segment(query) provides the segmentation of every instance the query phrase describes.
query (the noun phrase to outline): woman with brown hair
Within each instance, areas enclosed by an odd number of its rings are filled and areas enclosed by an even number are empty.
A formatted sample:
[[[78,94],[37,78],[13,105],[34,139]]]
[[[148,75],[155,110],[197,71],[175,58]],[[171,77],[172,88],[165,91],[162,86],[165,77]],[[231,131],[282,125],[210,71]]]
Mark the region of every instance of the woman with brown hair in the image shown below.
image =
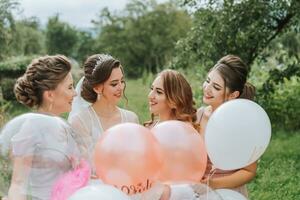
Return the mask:
[[[17,80],[14,90],[17,100],[28,107],[37,109],[37,113],[29,113],[19,116],[18,119],[12,119],[11,124],[19,125],[16,127],[12,127],[14,131],[11,135],[9,126],[3,128],[1,136],[1,140],[7,140],[1,144],[9,143],[8,152],[9,150],[13,160],[13,172],[10,187],[8,193],[8,199],[11,200],[31,199],[36,200],[46,200],[50,199],[51,191],[56,180],[64,173],[72,169],[81,156],[80,149],[80,145],[71,128],[59,115],[70,111],[73,98],[76,94],[73,87],[73,81],[71,73],[71,65],[68,59],[65,56],[59,55],[54,56],[46,56],[35,59],[28,66],[24,75]]]
[[[179,120],[184,122],[188,122],[196,128],[199,128],[196,124],[196,110],[191,87],[188,82],[182,74],[174,70],[167,69],[160,72],[156,78],[153,82],[151,86],[151,90],[148,95],[149,103],[149,107],[151,114],[151,121],[143,123],[145,126],[150,128],[154,127],[157,123],[168,120]]]
[[[254,98],[255,90],[254,86],[247,82],[247,78],[249,69],[243,61],[239,57],[232,55],[227,55],[219,60],[215,66],[208,73],[206,80],[203,84],[203,103],[207,105],[206,107],[201,107],[197,112],[197,120],[200,125],[200,134],[204,136],[206,126],[209,119],[213,112],[222,104],[233,99],[242,98],[253,100]],[[236,190],[247,197],[247,191],[245,185],[255,177],[256,174],[257,162],[238,170],[227,171],[218,169],[212,170],[212,164],[208,158],[207,169],[204,178],[202,182],[207,184],[214,189],[227,188]]]
[[[177,71],[169,69],[166,69],[159,73],[156,78],[153,82],[151,86],[151,90],[148,95],[149,105],[149,109],[151,113],[151,120],[143,124],[148,128],[152,128],[159,123],[164,121],[171,120],[177,120],[185,122],[191,125],[198,130],[198,126],[196,123],[196,108],[194,107],[195,103],[194,103],[192,90],[190,85],[183,75]],[[161,195],[161,199],[179,199],[186,194],[186,190],[182,191],[181,188],[176,187],[176,189],[171,186],[164,185],[164,189],[160,188]],[[175,189],[177,194],[173,194]],[[155,195],[154,191],[152,194]]]
[[[96,143],[105,130],[117,124],[127,122],[139,123],[137,115],[134,112],[123,109],[117,106],[120,100],[124,95],[125,87],[126,86],[123,68],[120,62],[111,56],[103,54],[96,54],[87,58],[83,66],[84,68],[84,77],[82,81],[82,85],[79,84],[80,92],[76,98],[83,98],[83,100],[89,102],[89,104],[80,106],[83,108],[77,108],[78,111],[70,113],[69,119],[68,119],[74,129],[80,134],[87,139],[87,142],[90,156],[92,156],[93,151]],[[91,157],[90,158],[90,162],[93,163]]]

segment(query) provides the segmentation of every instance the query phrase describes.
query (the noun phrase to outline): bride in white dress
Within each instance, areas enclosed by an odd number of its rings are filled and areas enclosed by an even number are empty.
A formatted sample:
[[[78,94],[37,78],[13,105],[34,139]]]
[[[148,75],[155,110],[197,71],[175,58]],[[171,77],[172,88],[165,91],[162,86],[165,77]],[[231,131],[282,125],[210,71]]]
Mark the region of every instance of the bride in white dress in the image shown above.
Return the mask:
[[[134,112],[121,108],[117,106],[121,98],[124,96],[125,84],[123,68],[120,62],[109,55],[101,54],[96,54],[88,57],[84,64],[84,77],[79,82],[76,88],[78,95],[73,102],[72,111],[69,116],[68,120],[73,128],[77,131],[78,134],[82,134],[84,138],[86,138],[88,146],[90,159],[92,165],[92,158],[91,156],[96,143],[98,139],[103,133],[107,129],[117,124],[128,122],[139,123],[138,117]]]

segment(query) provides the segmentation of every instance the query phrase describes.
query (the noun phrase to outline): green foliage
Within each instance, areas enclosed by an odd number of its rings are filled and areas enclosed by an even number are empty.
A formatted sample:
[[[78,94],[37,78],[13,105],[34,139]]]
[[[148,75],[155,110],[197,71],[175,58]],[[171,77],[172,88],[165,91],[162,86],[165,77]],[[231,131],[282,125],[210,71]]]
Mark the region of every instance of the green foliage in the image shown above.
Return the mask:
[[[192,9],[196,9],[194,15],[194,22],[192,28],[188,33],[187,37],[179,41],[177,47],[177,55],[174,61],[174,65],[178,67],[189,67],[196,63],[200,64],[202,67],[209,68],[218,60],[226,54],[235,54],[240,56],[247,64],[251,64],[254,60],[270,42],[280,34],[287,30],[295,30],[299,29],[300,10],[300,1],[296,0],[291,0],[283,1],[279,0],[273,1],[249,0],[245,1],[234,1],[230,0],[218,1],[198,1],[193,0],[189,1]],[[198,5],[202,3],[202,7]]]
[[[142,75],[144,71],[156,73],[169,63],[173,54],[176,41],[181,37],[185,36],[186,32],[190,27],[191,20],[188,14],[176,5],[172,3],[157,4],[155,1],[147,0],[149,1],[131,0],[122,14],[112,14],[106,9],[102,10],[98,24],[101,26],[101,32],[97,40],[97,44],[96,49],[101,52],[106,52],[111,54],[120,59],[126,68],[126,73],[132,77],[137,77]]]
[[[299,118],[300,114],[300,78],[295,76],[290,78],[290,80],[284,78],[283,82],[279,84],[274,87],[274,92],[269,94],[268,96],[258,96],[258,101],[260,105],[262,105],[268,114],[274,127],[279,128],[290,130],[300,130]]]
[[[32,18],[24,19],[20,21],[17,21],[15,24],[16,33],[13,42],[14,54],[17,55],[27,55],[40,54],[44,54],[45,50],[45,37],[44,33],[40,30],[39,25],[38,19],[33,17]]]
[[[14,87],[16,80],[17,79],[12,79],[6,78],[1,80],[1,87],[3,99],[10,101],[14,101],[16,100],[14,92]]]
[[[95,39],[93,38],[91,33],[89,32],[82,31],[78,31],[78,42],[77,42],[75,58],[79,61],[84,62],[87,57],[96,53],[94,49],[95,49]]]
[[[25,56],[11,57],[6,60],[2,62],[0,62],[0,80],[4,78],[15,78],[20,76],[26,71],[26,67],[29,65],[32,60],[32,59],[36,57],[37,56],[32,55],[30,56]]]
[[[0,129],[2,128],[6,121],[7,122],[9,118],[8,112],[12,105],[11,103],[2,99],[0,99]]]
[[[12,175],[12,165],[10,160],[9,157],[0,155],[0,189],[0,198],[6,196],[8,191],[9,185]]]
[[[299,110],[300,101],[299,103],[300,87],[300,54],[298,50],[297,44],[300,44],[300,36],[293,32],[289,32],[274,40],[266,50],[261,54],[265,56],[265,59],[257,59],[252,67],[250,82],[255,84],[257,88],[257,101],[267,112],[271,120],[273,127],[279,128],[283,128],[287,130],[293,130],[300,129],[299,122]]]
[[[13,51],[13,50],[10,45],[11,45],[15,33],[14,28],[14,21],[12,13],[13,10],[16,9],[17,5],[16,1],[12,0],[0,0],[0,49],[0,61],[2,61],[6,56],[10,55],[11,51]]]
[[[52,55],[55,54],[62,54],[68,56],[72,56],[75,54],[75,50],[77,43],[78,39],[77,30],[73,28],[67,23],[59,21],[59,15],[55,15],[57,16],[50,17],[47,24],[46,33],[46,45],[48,54]]]

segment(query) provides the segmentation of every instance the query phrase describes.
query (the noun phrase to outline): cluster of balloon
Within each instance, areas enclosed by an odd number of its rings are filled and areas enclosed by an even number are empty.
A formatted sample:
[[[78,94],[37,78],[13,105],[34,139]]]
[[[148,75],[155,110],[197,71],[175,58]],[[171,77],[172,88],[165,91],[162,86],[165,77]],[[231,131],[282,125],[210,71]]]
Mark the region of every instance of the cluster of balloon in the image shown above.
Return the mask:
[[[252,101],[244,99],[235,99],[237,100],[232,100],[225,103],[215,110],[209,120],[206,128],[205,137],[205,143],[209,157],[215,168],[226,170],[232,170],[242,168],[256,161],[265,151],[270,141],[271,135],[271,124],[268,116],[262,107]]]
[[[204,142],[197,130],[193,128],[190,124],[180,121],[170,120],[158,124],[151,130],[158,141],[162,149],[162,155],[164,159],[164,163],[160,171],[159,176],[159,180],[163,182],[169,182],[173,183],[184,182],[199,182],[204,174],[206,166],[207,158]]]
[[[271,136],[271,126],[269,118],[263,109],[257,104],[252,101],[241,99],[229,101],[223,104],[213,113],[208,122],[206,129],[204,142],[201,135],[191,126],[187,123],[179,121],[168,121],[160,123],[150,130],[140,125],[129,123],[119,124],[107,130],[99,140],[95,147],[94,160],[96,168],[96,173],[103,182],[114,186],[125,193],[130,195],[143,192],[151,188],[152,184],[157,180],[162,182],[174,184],[199,182],[204,174],[207,160],[207,153],[216,169],[231,170],[244,167],[256,161],[265,151],[269,143]]]
[[[159,145],[152,133],[146,128],[140,125],[131,123],[124,123],[112,127],[106,131],[102,137],[100,138],[95,147],[94,160],[96,168],[96,172],[98,176],[104,183],[116,186],[118,188],[125,193],[130,195],[143,192],[150,189],[157,176],[162,164],[162,158]]]

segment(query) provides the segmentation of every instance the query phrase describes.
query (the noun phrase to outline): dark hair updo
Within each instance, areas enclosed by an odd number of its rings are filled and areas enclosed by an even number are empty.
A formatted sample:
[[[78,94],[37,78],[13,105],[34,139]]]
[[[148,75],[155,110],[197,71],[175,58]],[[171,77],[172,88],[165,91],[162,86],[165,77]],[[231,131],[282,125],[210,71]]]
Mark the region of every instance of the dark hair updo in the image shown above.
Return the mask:
[[[85,77],[83,81],[81,95],[85,100],[91,103],[94,103],[97,99],[97,93],[92,89],[99,84],[101,84],[108,80],[114,68],[119,68],[121,69],[123,74],[124,74],[123,69],[119,60],[117,60],[111,56],[110,55],[102,54],[96,54],[87,58],[87,59],[84,63],[83,68],[84,66],[84,77]]]

